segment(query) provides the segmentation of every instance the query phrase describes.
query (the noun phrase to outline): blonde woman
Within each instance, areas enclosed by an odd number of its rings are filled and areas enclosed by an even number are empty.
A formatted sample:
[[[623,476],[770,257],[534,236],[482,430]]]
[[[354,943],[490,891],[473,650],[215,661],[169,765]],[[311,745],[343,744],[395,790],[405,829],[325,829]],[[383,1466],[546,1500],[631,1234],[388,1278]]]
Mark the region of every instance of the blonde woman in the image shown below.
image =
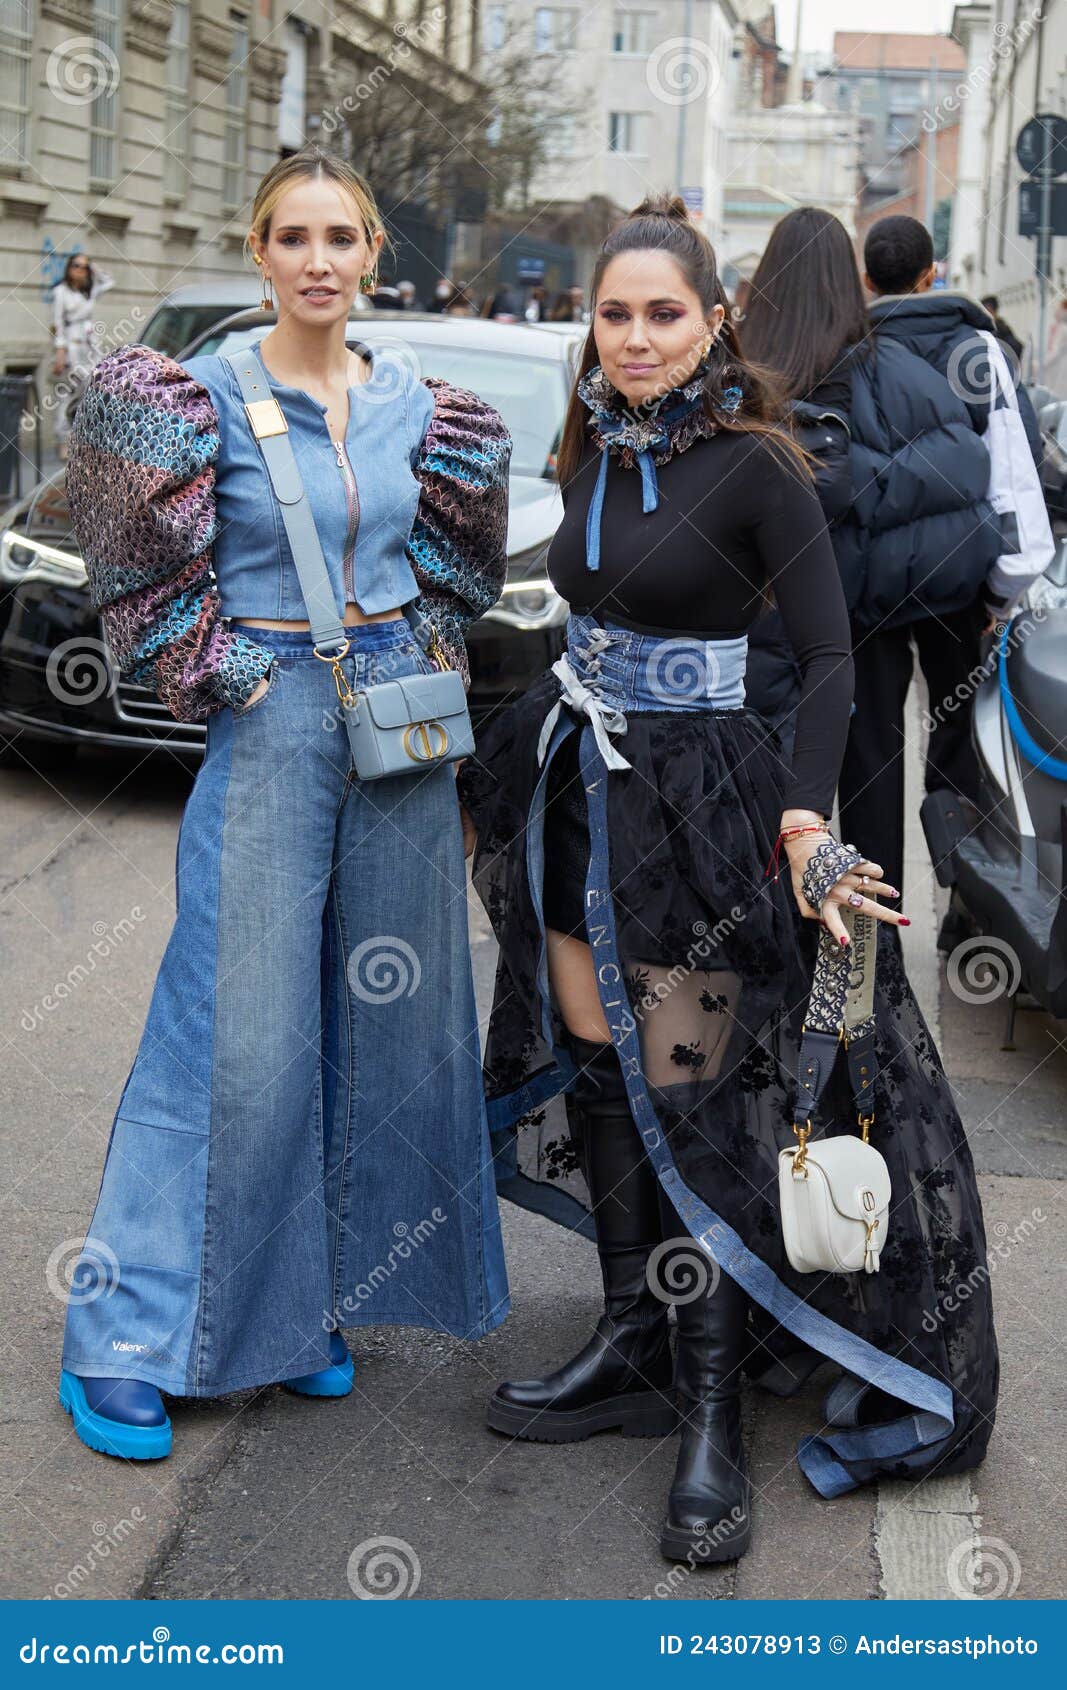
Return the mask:
[[[77,419],[67,483],[93,596],[121,671],[154,687],[178,721],[206,721],[207,749],[183,815],[177,850],[177,919],[161,965],[139,1049],[118,1103],[99,1195],[68,1307],[60,1395],[83,1442],[110,1455],[149,1459],[168,1454],[173,1433],[161,1393],[200,1398],[279,1381],[308,1396],[342,1396],[352,1389],[353,1366],[340,1326],[417,1325],[476,1339],[503,1321],[509,1302],[481,1086],[466,914],[463,844],[453,765],[367,783],[354,776],[331,665],[317,658],[285,529],[229,363],[211,354],[180,363],[135,344],[99,363]],[[430,670],[401,607],[415,601],[466,680],[464,628],[499,597],[504,575],[509,437],[498,414],[468,391],[414,375],[398,356],[346,346],[346,325],[358,290],[372,291],[384,229],[366,182],[344,162],[310,149],[274,166],[256,192],[248,243],[278,318],[256,349],[265,390],[282,408],[349,644],[341,664],[351,688]]]

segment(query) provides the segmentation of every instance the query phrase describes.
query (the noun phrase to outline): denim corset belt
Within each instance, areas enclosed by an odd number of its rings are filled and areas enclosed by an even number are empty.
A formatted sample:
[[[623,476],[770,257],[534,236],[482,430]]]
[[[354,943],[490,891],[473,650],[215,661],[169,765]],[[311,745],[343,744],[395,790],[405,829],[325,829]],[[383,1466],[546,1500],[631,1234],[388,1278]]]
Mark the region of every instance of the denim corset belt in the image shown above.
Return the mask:
[[[609,769],[624,770],[632,766],[612,744],[609,736],[626,733],[626,711],[649,712],[739,709],[744,705],[748,635],[710,640],[688,635],[665,637],[643,634],[609,623],[602,627],[590,614],[571,613],[567,626],[567,649],[551,668],[562,683],[563,693],[544,720],[537,748],[538,762],[542,764],[564,703],[589,719],[603,761]]]

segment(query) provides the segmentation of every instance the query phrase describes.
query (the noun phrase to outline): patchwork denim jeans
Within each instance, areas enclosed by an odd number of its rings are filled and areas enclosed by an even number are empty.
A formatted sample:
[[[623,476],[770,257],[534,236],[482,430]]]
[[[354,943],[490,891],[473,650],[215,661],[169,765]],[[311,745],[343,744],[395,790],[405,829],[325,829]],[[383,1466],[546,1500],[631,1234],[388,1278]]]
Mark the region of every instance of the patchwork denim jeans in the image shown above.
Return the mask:
[[[276,654],[264,695],[239,710],[227,705],[207,718],[207,748],[183,814],[177,845],[176,919],[157,977],[143,1034],[114,1117],[98,1199],[72,1282],[62,1364],[73,1373],[144,1379],[175,1395],[210,1396],[326,1367],[330,1326],[410,1324],[475,1339],[497,1326],[508,1312],[508,1293],[486,1120],[467,922],[466,876],[453,765],[367,783],[355,777],[331,667],[314,655],[309,631],[242,627]],[[343,669],[353,688],[429,668],[404,619],[351,628]]]

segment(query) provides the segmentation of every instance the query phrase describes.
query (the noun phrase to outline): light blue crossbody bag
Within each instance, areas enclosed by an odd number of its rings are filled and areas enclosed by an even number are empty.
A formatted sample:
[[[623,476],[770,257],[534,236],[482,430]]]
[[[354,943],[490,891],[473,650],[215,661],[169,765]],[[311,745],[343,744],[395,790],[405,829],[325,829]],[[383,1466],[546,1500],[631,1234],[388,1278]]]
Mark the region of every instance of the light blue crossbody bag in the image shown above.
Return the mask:
[[[331,663],[357,777],[367,780],[422,770],[437,764],[458,760],[474,752],[474,739],[462,676],[450,666],[432,622],[409,603],[402,607],[417,642],[438,672],[407,676],[352,691],[340,664],[350,645],[338,613],[318,534],[291,444],[283,411],[274,396],[264,391],[261,366],[253,351],[247,350],[224,355],[238,381],[250,425],[258,442],[286,528],[312,632],[315,656]]]

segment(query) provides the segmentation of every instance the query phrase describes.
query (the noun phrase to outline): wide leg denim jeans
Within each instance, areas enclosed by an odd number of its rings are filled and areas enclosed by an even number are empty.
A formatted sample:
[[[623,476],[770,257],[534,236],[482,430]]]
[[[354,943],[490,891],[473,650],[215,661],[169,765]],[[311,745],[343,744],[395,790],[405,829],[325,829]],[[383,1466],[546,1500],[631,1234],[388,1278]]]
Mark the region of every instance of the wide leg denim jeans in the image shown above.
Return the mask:
[[[453,766],[365,783],[355,777],[330,665],[314,657],[310,632],[256,628],[247,631],[277,654],[263,696],[242,709],[227,706],[207,718],[207,749],[182,818],[177,847],[177,917],[158,974],[140,1046],[116,1110],[97,1204],[72,1283],[62,1364],[75,1374],[142,1378],[175,1395],[210,1396],[326,1367],[330,1326],[413,1324],[475,1339],[500,1324],[508,1310],[508,1293],[486,1120],[467,923],[465,866]],[[353,688],[429,667],[405,619],[349,629],[352,644],[341,664]]]

